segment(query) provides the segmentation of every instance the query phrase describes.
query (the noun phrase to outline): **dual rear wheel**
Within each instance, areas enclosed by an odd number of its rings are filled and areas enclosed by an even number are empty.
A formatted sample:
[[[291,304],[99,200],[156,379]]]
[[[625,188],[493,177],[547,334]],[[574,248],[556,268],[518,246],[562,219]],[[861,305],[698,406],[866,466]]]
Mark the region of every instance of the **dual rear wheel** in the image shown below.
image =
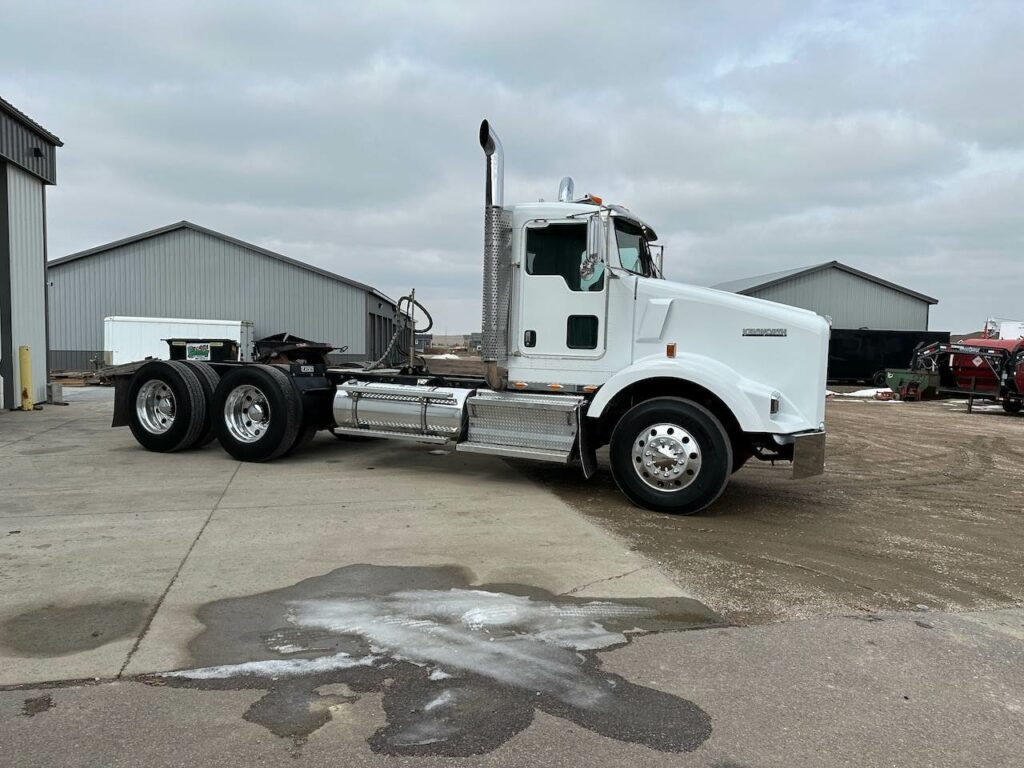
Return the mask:
[[[268,461],[289,453],[310,441],[317,431],[315,426],[303,423],[303,405],[301,397],[286,374],[272,365],[250,365],[233,368],[221,378],[211,366],[202,363],[179,361],[153,361],[142,366],[132,379],[129,391],[130,412],[129,425],[137,441],[150,451],[173,452],[204,445],[216,438],[224,449],[236,459],[253,462]]]

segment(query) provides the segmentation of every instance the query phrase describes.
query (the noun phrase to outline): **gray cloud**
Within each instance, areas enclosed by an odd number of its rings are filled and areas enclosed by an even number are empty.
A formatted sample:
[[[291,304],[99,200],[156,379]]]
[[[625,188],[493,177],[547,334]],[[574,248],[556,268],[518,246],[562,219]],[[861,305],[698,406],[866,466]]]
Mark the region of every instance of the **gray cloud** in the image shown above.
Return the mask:
[[[1018,3],[977,5],[888,3],[582,4],[517,3],[512,7],[465,3],[228,4],[0,3],[5,42],[0,48],[0,93],[66,140],[59,156],[59,185],[50,192],[50,248],[53,257],[185,217],[400,294],[414,285],[450,332],[478,328],[482,161],[475,139],[476,122],[485,115],[499,127],[507,150],[507,200],[552,198],[560,176],[571,172],[580,188],[626,203],[656,225],[667,247],[670,276],[703,283],[837,258],[941,298],[932,325],[961,331],[979,326],[988,314],[1024,315],[1019,204],[1024,192],[1024,11]]]

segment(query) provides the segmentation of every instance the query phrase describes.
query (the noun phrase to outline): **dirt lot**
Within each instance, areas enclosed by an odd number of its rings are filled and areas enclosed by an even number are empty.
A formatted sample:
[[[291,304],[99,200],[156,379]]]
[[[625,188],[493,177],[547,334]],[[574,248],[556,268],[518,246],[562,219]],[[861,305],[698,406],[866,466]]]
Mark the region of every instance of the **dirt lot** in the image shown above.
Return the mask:
[[[827,473],[819,478],[789,481],[786,468],[753,461],[736,474],[727,490],[709,513],[685,519],[635,510],[617,492],[607,470],[588,484],[571,471],[534,464],[519,464],[520,469],[653,560],[690,593],[732,621],[743,624],[786,619],[903,610],[963,610],[1022,605],[1024,595],[1024,420],[987,406],[968,415],[964,402],[888,403],[843,398],[828,403]]]

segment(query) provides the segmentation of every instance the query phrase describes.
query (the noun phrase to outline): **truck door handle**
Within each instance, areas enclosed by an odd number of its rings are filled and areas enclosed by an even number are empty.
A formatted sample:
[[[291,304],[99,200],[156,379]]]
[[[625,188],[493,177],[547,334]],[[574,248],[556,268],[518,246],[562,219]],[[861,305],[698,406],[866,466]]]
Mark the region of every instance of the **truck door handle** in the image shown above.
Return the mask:
[[[533,348],[536,344],[536,331],[532,330],[526,330],[524,336],[524,346],[528,348]]]

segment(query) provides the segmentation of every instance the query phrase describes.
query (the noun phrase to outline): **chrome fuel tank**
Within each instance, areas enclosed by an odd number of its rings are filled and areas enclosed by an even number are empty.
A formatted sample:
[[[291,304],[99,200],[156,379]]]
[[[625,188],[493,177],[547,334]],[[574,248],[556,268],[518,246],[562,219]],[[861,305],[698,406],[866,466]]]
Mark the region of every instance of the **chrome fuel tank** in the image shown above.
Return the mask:
[[[466,420],[466,401],[476,390],[468,389],[402,385],[350,380],[338,385],[333,404],[333,412],[337,430],[349,434],[377,434],[381,436],[424,438],[433,441],[457,440],[463,431]]]

